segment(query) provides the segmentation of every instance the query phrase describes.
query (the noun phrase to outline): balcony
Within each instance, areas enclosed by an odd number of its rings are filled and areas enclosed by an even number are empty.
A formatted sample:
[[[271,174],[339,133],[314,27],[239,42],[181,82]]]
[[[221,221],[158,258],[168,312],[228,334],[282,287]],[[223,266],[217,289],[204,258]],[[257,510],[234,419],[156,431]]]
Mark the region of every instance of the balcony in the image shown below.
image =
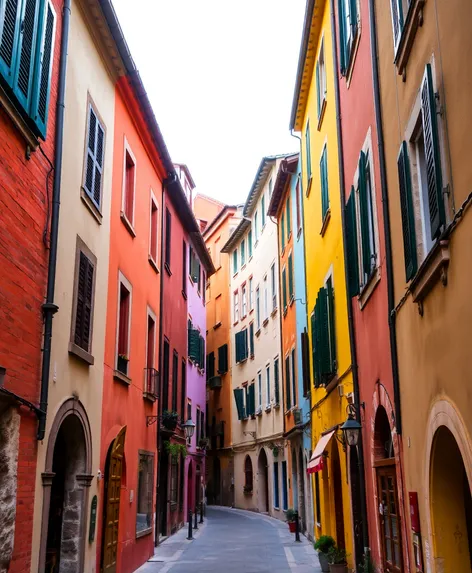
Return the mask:
[[[222,380],[221,376],[214,376],[210,378],[209,378],[208,382],[210,390],[211,389],[220,389],[222,386]]]
[[[154,402],[158,398],[159,382],[159,374],[157,370],[153,368],[144,368],[144,389],[143,393],[143,397]]]

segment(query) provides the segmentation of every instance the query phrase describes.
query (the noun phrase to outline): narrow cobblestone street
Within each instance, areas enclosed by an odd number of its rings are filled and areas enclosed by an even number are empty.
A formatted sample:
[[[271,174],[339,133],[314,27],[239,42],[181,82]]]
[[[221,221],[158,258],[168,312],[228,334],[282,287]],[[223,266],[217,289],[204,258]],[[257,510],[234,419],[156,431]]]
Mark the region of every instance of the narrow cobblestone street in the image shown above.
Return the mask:
[[[316,554],[311,543],[301,535],[301,543],[294,542],[294,535],[289,532],[287,524],[260,514],[228,508],[209,507],[204,525],[200,525],[193,541],[188,541],[186,528],[182,529],[176,534],[162,543],[151,560],[136,571],[139,573],[223,573],[266,573],[317,573],[321,571]]]

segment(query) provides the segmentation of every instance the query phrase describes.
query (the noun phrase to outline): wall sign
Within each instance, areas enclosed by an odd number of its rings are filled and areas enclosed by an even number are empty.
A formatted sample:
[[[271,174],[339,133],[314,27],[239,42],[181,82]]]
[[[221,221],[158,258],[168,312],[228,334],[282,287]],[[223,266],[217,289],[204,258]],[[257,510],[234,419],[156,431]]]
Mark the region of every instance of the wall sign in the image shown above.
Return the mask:
[[[97,515],[97,495],[96,495],[92,498],[91,507],[90,519],[89,536],[89,543],[93,542],[95,538],[96,521]]]

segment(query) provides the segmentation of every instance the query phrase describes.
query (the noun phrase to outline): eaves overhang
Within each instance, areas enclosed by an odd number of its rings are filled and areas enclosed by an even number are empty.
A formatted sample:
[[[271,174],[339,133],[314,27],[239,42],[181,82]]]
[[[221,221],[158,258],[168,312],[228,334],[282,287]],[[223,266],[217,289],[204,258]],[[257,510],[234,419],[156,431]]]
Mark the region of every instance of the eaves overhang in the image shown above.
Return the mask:
[[[223,220],[225,216],[233,215],[237,212],[238,208],[242,208],[242,206],[234,205],[225,205],[219,212],[210,222],[204,230],[203,233],[203,237],[206,238],[210,235],[213,230],[217,225],[219,221]]]
[[[299,154],[297,153],[286,158],[280,163],[274,187],[267,214],[273,217],[277,217],[283,199],[285,194],[287,183],[295,172],[298,164]]]
[[[245,234],[248,229],[250,228],[251,224],[250,220],[243,218],[235,230],[230,237],[221,250],[221,252],[226,254],[230,253],[242,238]]]

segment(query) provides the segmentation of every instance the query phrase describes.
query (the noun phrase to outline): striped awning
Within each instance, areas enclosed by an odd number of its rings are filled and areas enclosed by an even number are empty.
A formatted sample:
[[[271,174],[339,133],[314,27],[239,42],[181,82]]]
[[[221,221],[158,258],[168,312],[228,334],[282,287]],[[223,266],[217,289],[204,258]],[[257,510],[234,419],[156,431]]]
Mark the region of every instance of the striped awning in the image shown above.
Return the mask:
[[[309,462],[307,468],[307,474],[315,473],[323,469],[324,463],[324,459],[323,454],[330,440],[333,436],[336,430],[331,430],[331,431],[321,436],[317,444]]]

